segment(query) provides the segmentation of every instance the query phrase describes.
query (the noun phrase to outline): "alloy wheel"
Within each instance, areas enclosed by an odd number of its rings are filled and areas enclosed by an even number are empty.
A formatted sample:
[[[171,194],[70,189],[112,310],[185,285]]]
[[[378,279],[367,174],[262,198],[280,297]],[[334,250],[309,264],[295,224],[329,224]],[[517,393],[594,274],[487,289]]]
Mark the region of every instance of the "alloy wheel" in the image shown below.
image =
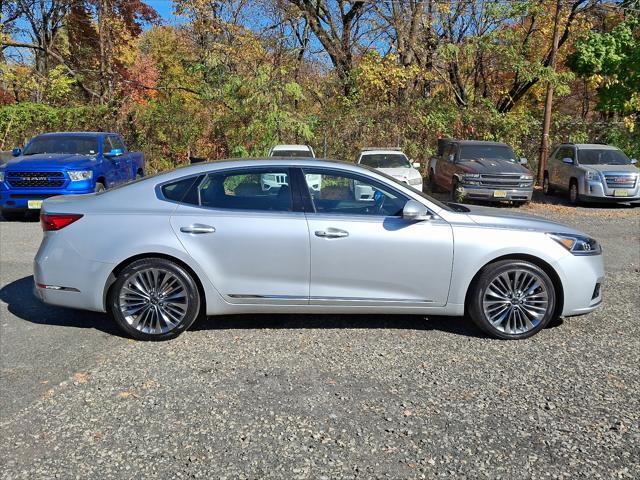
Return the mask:
[[[531,271],[519,268],[515,268],[500,273],[487,285],[482,298],[482,306],[486,317],[495,329],[501,332],[512,335],[525,333],[534,329],[542,322],[550,307],[549,296],[544,280],[537,274]]]
[[[126,279],[120,290],[118,298],[118,306],[126,322],[133,328],[143,333],[154,335],[164,334],[173,330],[183,322],[189,309],[189,297],[187,287],[181,278],[170,271],[159,268],[149,268],[138,271]]]

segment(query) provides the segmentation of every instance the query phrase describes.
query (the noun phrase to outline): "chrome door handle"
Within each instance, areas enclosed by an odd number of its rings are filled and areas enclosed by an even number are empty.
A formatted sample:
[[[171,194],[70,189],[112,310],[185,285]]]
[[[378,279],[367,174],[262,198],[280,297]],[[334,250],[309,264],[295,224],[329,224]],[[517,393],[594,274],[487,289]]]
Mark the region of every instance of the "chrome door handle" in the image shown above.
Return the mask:
[[[346,231],[338,229],[331,229],[331,228],[327,230],[326,231],[322,230],[315,231],[315,235],[319,237],[332,238],[341,238],[348,237],[349,233]]]
[[[208,225],[200,224],[194,224],[187,227],[180,227],[180,231],[184,233],[195,234],[200,234],[213,233],[216,231],[214,227]]]

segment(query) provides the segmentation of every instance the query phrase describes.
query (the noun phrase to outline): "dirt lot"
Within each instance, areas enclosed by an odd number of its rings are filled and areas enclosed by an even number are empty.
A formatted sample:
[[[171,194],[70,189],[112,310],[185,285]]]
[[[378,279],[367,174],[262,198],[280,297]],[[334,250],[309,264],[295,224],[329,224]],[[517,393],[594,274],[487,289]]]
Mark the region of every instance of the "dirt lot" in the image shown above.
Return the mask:
[[[604,306],[588,316],[559,320],[530,340],[514,343],[488,339],[463,319],[398,316],[250,316],[210,318],[171,343],[139,343],[120,337],[106,316],[43,306],[32,297],[31,263],[41,235],[38,223],[0,223],[1,408],[0,415],[0,447],[3,453],[1,478],[338,478],[640,478],[640,208],[569,207],[553,199],[554,203],[525,206],[522,211],[563,221],[598,238],[603,245],[607,271]]]

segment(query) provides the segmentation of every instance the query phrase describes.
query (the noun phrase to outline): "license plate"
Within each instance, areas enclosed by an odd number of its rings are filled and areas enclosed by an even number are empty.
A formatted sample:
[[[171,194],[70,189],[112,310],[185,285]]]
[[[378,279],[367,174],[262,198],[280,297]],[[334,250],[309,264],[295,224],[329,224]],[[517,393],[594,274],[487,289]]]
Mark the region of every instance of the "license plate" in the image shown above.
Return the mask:
[[[43,201],[44,200],[28,200],[28,208],[31,209],[39,209],[42,207]]]
[[[615,189],[614,192],[614,196],[619,197],[624,197],[628,196],[628,190],[622,189]]]
[[[497,198],[506,198],[507,196],[507,191],[500,190],[496,190],[495,192],[494,190],[493,196]]]

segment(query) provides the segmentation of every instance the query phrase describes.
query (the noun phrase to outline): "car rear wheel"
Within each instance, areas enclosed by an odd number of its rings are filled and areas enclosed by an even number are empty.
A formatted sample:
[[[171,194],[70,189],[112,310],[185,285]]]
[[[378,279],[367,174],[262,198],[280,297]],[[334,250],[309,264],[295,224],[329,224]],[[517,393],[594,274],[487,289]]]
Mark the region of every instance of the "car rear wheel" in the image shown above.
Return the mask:
[[[550,195],[554,192],[550,184],[549,177],[549,175],[546,171],[543,178],[543,191],[544,195]]]
[[[200,296],[197,285],[189,272],[176,263],[160,258],[152,258],[135,261],[121,271],[109,292],[109,311],[121,329],[131,337],[141,340],[159,341],[174,338],[190,327],[197,318],[200,310]]]
[[[524,339],[534,335],[546,326],[555,314],[556,295],[553,283],[547,274],[538,266],[530,262],[517,260],[505,260],[488,265],[473,284],[469,299],[468,307],[471,318],[477,326],[492,337],[502,339]]]

